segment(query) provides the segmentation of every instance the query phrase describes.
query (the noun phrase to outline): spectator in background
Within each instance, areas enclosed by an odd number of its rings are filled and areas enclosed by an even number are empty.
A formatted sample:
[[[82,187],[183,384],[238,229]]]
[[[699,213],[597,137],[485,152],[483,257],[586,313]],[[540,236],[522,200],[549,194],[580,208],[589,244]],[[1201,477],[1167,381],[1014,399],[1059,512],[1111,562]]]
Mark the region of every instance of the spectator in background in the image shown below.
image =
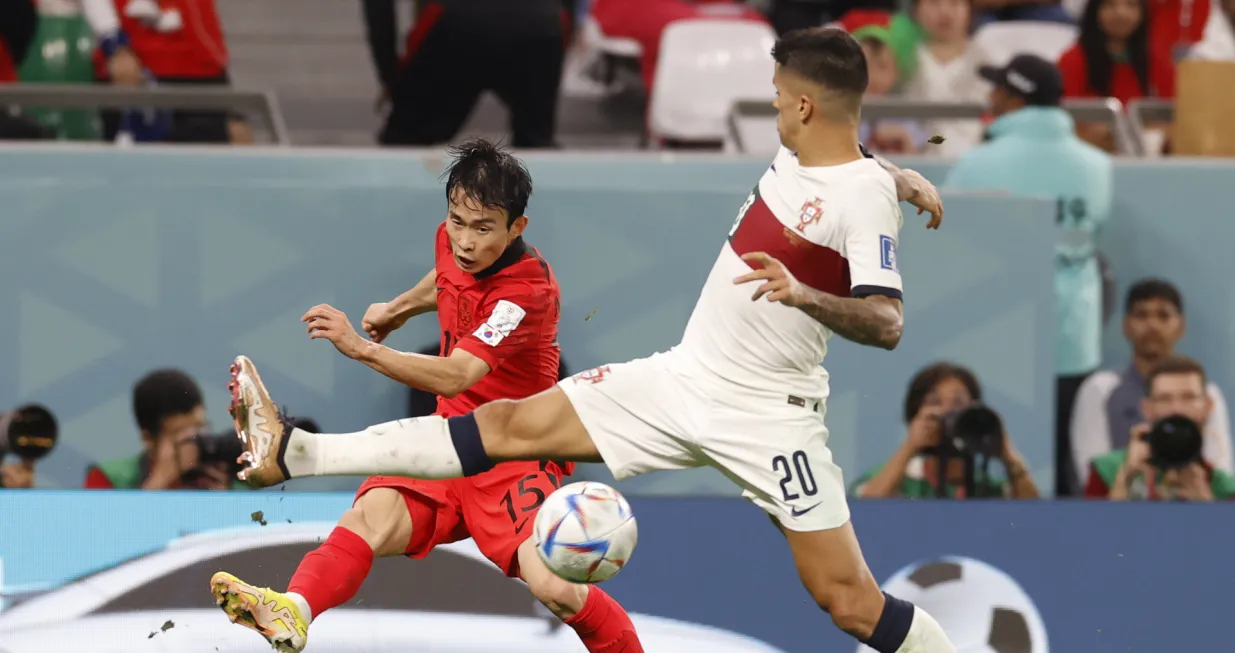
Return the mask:
[[[1016,55],[1005,68],[982,68],[982,74],[993,83],[989,104],[996,119],[988,128],[990,141],[963,154],[951,172],[944,187],[971,190],[1006,190],[1018,195],[1057,198],[1057,224],[1061,232],[1055,255],[1055,282],[1058,323],[1055,348],[1056,387],[1056,494],[1067,495],[1080,485],[1070,461],[1071,444],[1068,432],[1074,398],[1083,381],[1101,365],[1102,305],[1102,276],[1096,253],[1096,235],[1109,216],[1113,197],[1113,166],[1109,156],[1076,138],[1071,117],[1060,105],[1062,86],[1059,72],[1050,62],[1032,55]]]
[[[1205,25],[1201,41],[1192,46],[1188,53],[1188,58],[1200,60],[1235,62],[1235,0],[1223,0],[1220,10],[1211,12],[1208,20]]]
[[[823,25],[841,18],[852,12],[877,12],[888,15],[899,9],[899,3],[894,0],[770,0],[769,19],[777,33],[781,35],[789,31]],[[846,25],[845,30],[852,32],[854,26]]]
[[[1169,417],[1184,417],[1197,429],[1209,420],[1212,402],[1206,393],[1207,381],[1204,369],[1199,363],[1185,357],[1173,357],[1161,361],[1147,376],[1147,394],[1142,400],[1141,411],[1146,420],[1134,426],[1126,449],[1121,448],[1092,459],[1085,496],[1089,498],[1108,498],[1114,500],[1169,500],[1202,501],[1227,500],[1235,498],[1235,477],[1211,465],[1199,452],[1196,458],[1180,467],[1171,469],[1156,463],[1150,433],[1158,422]]]
[[[989,85],[977,74],[984,57],[971,40],[972,9],[971,0],[912,0],[912,15],[922,31],[923,39],[917,46],[915,68],[904,90],[903,96],[909,99],[934,102],[983,102],[989,90]],[[946,138],[936,151],[941,156],[956,156],[980,142],[982,137],[982,126],[977,120],[936,120],[926,122],[927,129]]]
[[[885,97],[892,94],[898,82],[899,72],[895,54],[891,46],[891,35],[888,28],[874,25],[869,25],[857,29],[851,34],[859,41],[867,60],[869,83],[864,97]],[[913,154],[918,152],[930,136],[919,122],[911,120],[882,120],[876,121],[864,120],[859,127],[859,140],[871,150],[883,154]]]
[[[1078,41],[1060,57],[1058,65],[1063,78],[1064,96],[1070,98],[1089,98],[1114,97],[1126,106],[1133,99],[1148,97],[1173,98],[1175,93],[1175,75],[1174,64],[1166,53],[1156,52],[1150,48],[1146,0],[1091,0],[1086,6],[1080,25]],[[1115,135],[1107,122],[1077,124],[1077,133],[1085,140],[1109,152],[1116,151]]]
[[[224,490],[240,485],[218,466],[203,466],[199,459],[200,451],[194,439],[207,427],[205,407],[200,389],[193,379],[180,370],[166,369],[152,372],[141,379],[133,389],[133,412],[140,431],[143,450],[137,454],[97,463],[88,468],[85,483],[86,489],[205,489]],[[188,478],[193,478],[192,484],[185,483]]]
[[[1174,62],[1180,61],[1192,45],[1202,40],[1203,34],[1211,16],[1215,13],[1211,7],[1211,0],[1147,0],[1148,6],[1149,37],[1151,56]]]
[[[432,393],[426,392],[413,387],[409,387],[409,398],[407,417],[413,418],[431,415],[437,411],[438,396]],[[441,349],[440,345],[430,345],[417,352],[425,356],[440,356],[446,354]],[[559,381],[563,380],[569,376],[567,365],[564,357],[559,357]],[[300,427],[302,430],[312,433],[319,433],[321,429]]]
[[[395,0],[364,0],[364,16],[369,46],[382,90],[381,109],[389,102],[389,110],[378,140],[384,146],[428,146],[448,143],[458,134],[484,91],[493,91],[509,110],[513,148],[555,148],[557,105],[566,48],[573,23],[574,2],[559,0],[427,0],[418,3],[413,25],[406,38],[401,58],[397,50]]]
[[[96,72],[99,79],[118,86],[171,85],[189,84],[226,86],[231,83],[228,71],[229,57],[225,39],[213,0],[199,0],[160,4],[154,0],[81,0],[84,13],[99,43]],[[215,110],[178,110],[160,114],[167,119],[147,119],[145,111],[102,111],[105,138],[112,141],[123,131],[135,139],[181,143],[250,143],[254,139],[242,117]]]
[[[982,392],[978,381],[971,371],[963,367],[947,363],[937,363],[919,371],[911,381],[905,399],[903,417],[908,427],[905,439],[890,459],[882,465],[866,472],[854,484],[852,493],[861,498],[930,498],[938,496],[940,457],[929,452],[943,440],[945,416],[958,413],[981,401]],[[1002,433],[1000,459],[1006,471],[1006,478],[975,470],[975,488],[979,497],[1038,498],[1039,493],[1023,458],[1017,451],[1006,433]],[[953,458],[947,461],[945,496],[952,498],[964,498],[964,461]]]
[[[38,23],[38,15],[32,0],[0,0],[0,84],[18,82],[17,71],[34,39]],[[33,140],[53,138],[54,134],[37,123],[10,111],[8,107],[0,106],[0,140]]]
[[[1142,414],[1145,396],[1149,395],[1147,380],[1155,367],[1174,357],[1176,344],[1183,338],[1186,328],[1182,297],[1177,287],[1161,279],[1145,279],[1134,284],[1126,296],[1123,332],[1132,349],[1132,362],[1124,370],[1103,370],[1089,377],[1079,388],[1071,425],[1073,460],[1080,478],[1085,478],[1092,461],[1115,450],[1128,448],[1133,431],[1150,417]],[[1228,408],[1221,390],[1211,381],[1206,388],[1210,409],[1201,424],[1205,433],[1203,456],[1209,464],[1228,473],[1235,472],[1235,462],[1232,457]]]

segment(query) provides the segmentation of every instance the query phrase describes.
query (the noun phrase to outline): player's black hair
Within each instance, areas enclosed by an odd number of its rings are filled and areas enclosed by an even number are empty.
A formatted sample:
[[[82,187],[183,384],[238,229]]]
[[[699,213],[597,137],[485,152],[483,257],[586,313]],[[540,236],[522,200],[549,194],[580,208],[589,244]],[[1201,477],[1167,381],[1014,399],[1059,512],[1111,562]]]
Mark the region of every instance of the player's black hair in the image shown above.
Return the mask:
[[[508,216],[508,227],[517,218],[524,215],[533,189],[531,176],[522,162],[499,145],[482,138],[472,138],[448,149],[448,154],[452,161],[443,176],[447,177],[445,190],[448,203],[457,189],[484,207],[505,210]]]
[[[868,70],[865,56],[858,41],[841,28],[813,27],[787,32],[776,41],[771,54],[782,70],[787,70],[821,86],[828,91],[858,98],[865,93],[868,85]]]
[[[1138,281],[1132,285],[1127,294],[1125,304],[1125,315],[1131,314],[1138,303],[1154,299],[1159,299],[1172,304],[1181,315],[1184,313],[1182,296],[1177,287],[1168,281],[1158,278],[1146,278]]]
[[[191,412],[199,406],[204,404],[202,393],[196,382],[188,374],[176,369],[162,369],[151,372],[138,381],[133,388],[133,410],[136,421],[140,429],[153,436],[158,434],[166,418]]]
[[[946,362],[939,362],[920,369],[910,382],[904,401],[903,418],[906,424],[912,421],[920,410],[928,394],[937,386],[944,381],[950,379],[955,379],[961,382],[966,388],[974,401],[980,401],[982,396],[981,386],[972,371],[962,366]]]

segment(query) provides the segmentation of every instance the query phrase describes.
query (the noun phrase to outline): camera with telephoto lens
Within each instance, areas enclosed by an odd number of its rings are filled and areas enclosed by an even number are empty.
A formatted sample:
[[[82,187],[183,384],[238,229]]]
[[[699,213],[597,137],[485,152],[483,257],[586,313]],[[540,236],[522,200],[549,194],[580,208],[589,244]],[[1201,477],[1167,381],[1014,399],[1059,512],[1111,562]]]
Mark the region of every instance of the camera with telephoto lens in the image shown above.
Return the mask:
[[[1183,468],[1191,464],[1202,460],[1203,436],[1201,429],[1194,421],[1181,415],[1173,415],[1156,422],[1145,437],[1150,449],[1150,464],[1158,470],[1165,471]]]
[[[965,475],[964,486],[966,497],[981,498],[981,490],[976,482],[978,470],[989,479],[988,471],[991,460],[1001,460],[1004,448],[1002,420],[994,410],[980,403],[975,403],[964,409],[947,413],[941,419],[941,438],[939,444],[923,452],[939,458],[937,490],[939,498],[947,495],[948,460],[961,460],[964,466]]]
[[[35,404],[28,404],[7,412],[0,413],[0,460],[10,454],[27,461],[39,460],[49,454],[55,446],[58,436],[58,427],[55,417],[46,407]]]
[[[238,459],[244,451],[242,443],[233,429],[218,433],[200,432],[190,441],[198,448],[198,466],[182,473],[182,483],[192,484],[205,475],[204,466],[218,466],[226,473],[229,479],[235,478],[236,474],[241,470],[242,466]]]
[[[0,463],[10,454],[25,461],[32,462],[47,456],[54,448],[58,438],[58,426],[54,415],[45,407],[35,404],[28,404],[0,414]],[[4,483],[0,478],[0,488]]]

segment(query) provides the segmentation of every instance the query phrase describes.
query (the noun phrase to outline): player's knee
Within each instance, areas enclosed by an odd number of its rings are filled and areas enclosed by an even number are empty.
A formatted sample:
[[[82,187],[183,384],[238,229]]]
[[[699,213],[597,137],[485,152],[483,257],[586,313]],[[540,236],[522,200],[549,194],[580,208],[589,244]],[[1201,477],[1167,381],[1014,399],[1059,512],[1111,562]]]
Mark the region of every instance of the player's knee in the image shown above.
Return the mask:
[[[518,417],[518,402],[510,400],[497,400],[478,407],[474,413],[480,429],[485,451],[490,457],[500,459],[515,459],[521,451],[520,443],[526,440],[525,433],[525,426]]]
[[[581,609],[586,597],[586,587],[568,582],[547,571],[543,574],[537,575],[527,580],[528,586],[534,597],[559,618],[565,620],[574,616]]]
[[[338,525],[354,532],[366,541],[377,556],[401,555],[405,552],[411,535],[411,522],[403,496],[394,488],[374,488],[360,496],[349,510],[344,513]]]

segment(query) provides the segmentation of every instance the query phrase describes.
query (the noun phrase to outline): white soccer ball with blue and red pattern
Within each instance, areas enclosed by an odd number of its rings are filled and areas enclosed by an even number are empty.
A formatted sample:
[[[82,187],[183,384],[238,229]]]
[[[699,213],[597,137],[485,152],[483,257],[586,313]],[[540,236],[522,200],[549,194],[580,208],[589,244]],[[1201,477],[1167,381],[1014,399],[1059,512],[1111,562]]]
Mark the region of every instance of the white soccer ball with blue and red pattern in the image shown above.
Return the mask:
[[[538,554],[552,572],[568,581],[578,583],[598,583],[613,577],[628,561],[637,543],[637,525],[629,504],[617,490],[602,483],[590,482],[576,482],[562,487],[550,495],[541,506],[536,518],[532,537]]]

